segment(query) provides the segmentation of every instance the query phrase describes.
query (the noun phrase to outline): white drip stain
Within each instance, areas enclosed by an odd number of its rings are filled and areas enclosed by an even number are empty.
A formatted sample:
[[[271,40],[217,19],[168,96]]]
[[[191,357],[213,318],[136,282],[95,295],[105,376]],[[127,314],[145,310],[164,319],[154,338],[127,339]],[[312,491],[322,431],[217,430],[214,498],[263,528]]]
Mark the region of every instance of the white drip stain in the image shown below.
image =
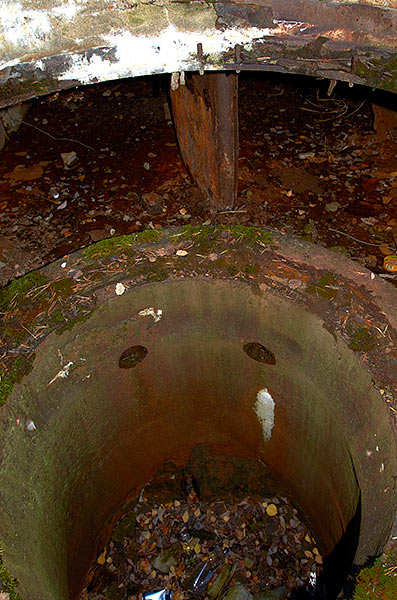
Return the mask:
[[[272,430],[274,425],[274,408],[275,404],[273,399],[267,388],[262,388],[257,394],[257,399],[254,405],[254,409],[259,420],[261,424],[264,440],[267,441],[270,439]]]

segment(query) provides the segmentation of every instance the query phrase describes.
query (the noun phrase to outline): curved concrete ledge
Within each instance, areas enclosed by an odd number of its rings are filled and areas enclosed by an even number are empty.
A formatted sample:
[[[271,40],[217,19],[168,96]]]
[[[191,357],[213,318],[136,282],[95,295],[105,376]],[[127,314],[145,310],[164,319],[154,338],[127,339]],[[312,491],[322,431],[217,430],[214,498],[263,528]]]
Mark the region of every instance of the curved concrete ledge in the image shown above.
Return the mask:
[[[397,91],[396,64],[397,9],[394,1],[378,0],[336,2],[317,0],[258,0],[227,2],[202,2],[198,0],[50,0],[5,0],[0,7],[0,107],[65,88],[126,77],[179,71],[232,70],[265,70],[308,75]]]
[[[369,557],[379,554],[387,542],[397,506],[392,480],[396,472],[396,441],[390,392],[396,373],[394,326],[396,291],[369,272],[332,253],[303,242],[255,229],[216,227],[188,228],[171,232],[148,232],[154,241],[145,244],[138,235],[108,240],[51,264],[29,279],[31,284],[3,290],[2,309],[9,310],[7,341],[10,373],[17,354],[35,356],[30,370],[11,386],[1,410],[0,531],[6,565],[19,580],[23,600],[66,600],[77,596],[106,521],[129,494],[143,484],[166,460],[184,461],[196,444],[205,443],[229,455],[259,458],[267,464],[308,519],[328,560],[328,581],[339,587],[352,564],[363,565]],[[31,334],[17,338],[13,323],[22,323]],[[364,319],[367,336],[356,337]],[[264,345],[258,355],[251,343]],[[57,319],[50,320],[54,306],[59,312]],[[37,329],[43,318],[48,328]]]

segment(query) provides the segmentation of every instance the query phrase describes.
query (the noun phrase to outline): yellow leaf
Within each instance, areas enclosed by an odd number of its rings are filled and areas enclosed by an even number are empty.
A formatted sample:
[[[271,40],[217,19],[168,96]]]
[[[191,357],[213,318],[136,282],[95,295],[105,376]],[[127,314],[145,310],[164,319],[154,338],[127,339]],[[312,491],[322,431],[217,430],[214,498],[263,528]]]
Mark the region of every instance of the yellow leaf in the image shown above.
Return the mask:
[[[271,503],[267,506],[266,511],[269,516],[274,516],[278,513],[276,505]]]
[[[183,522],[186,523],[189,519],[189,515],[188,511],[185,511],[182,517]]]
[[[201,550],[201,547],[199,543],[197,542],[194,547],[194,550],[196,554],[199,554]]]
[[[98,557],[97,562],[98,564],[103,565],[105,563],[106,557],[106,550],[104,550],[104,552]]]

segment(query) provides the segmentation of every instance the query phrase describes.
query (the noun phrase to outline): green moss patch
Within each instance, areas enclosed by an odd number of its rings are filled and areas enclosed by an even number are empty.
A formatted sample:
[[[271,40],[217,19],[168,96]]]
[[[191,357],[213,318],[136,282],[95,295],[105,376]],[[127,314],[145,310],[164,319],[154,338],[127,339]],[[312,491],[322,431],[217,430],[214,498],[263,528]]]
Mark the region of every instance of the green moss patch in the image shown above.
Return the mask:
[[[256,227],[248,227],[237,225],[195,225],[186,225],[181,228],[181,237],[184,239],[189,239],[201,241],[223,234],[228,235],[238,241],[248,241],[252,243],[257,243],[268,244],[272,243],[272,234]]]
[[[3,549],[0,542],[0,575],[1,591],[9,594],[10,600],[21,600],[17,590],[18,583],[16,579],[12,577],[8,570],[6,568],[3,561],[2,555]]]
[[[377,559],[372,567],[363,569],[358,576],[357,581],[357,585],[354,594],[353,600],[395,600],[397,597],[397,578],[393,573],[387,574],[390,571],[381,564],[381,559]]]
[[[7,371],[3,369],[0,373],[0,406],[4,403],[9,395],[10,395],[15,384],[21,380],[23,376],[31,371],[35,356],[34,354],[28,357],[20,355],[14,361],[11,368]]]
[[[367,83],[392,92],[397,92],[397,53],[388,57],[374,58],[365,61],[361,60],[358,60],[354,72],[362,78],[367,80]]]
[[[307,286],[306,291],[307,293],[315,295],[320,296],[329,300],[334,299],[338,294],[338,288],[336,280],[334,276],[330,271],[320,278],[320,280],[313,284]]]
[[[367,328],[361,327],[354,330],[352,329],[348,332],[352,334],[352,338],[349,344],[349,348],[355,351],[363,352],[367,352],[373,349],[377,345],[377,341],[374,335],[369,332]]]
[[[103,240],[95,244],[90,246],[83,251],[83,255],[85,259],[98,258],[103,258],[118,254],[123,251],[130,250],[133,245],[159,241],[162,236],[162,232],[160,230],[149,229],[130,235],[120,236]]]
[[[25,299],[28,292],[46,283],[49,280],[39,271],[35,271],[13,281],[6,287],[0,290],[0,311],[5,311],[14,299],[19,303]]]

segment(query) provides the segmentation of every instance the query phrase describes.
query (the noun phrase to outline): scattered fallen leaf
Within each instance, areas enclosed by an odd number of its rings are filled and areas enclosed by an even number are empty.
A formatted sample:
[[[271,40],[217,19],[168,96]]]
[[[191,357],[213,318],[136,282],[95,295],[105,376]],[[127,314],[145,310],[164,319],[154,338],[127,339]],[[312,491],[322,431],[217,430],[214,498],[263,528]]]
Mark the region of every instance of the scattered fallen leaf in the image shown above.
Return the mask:
[[[106,550],[104,550],[102,554],[97,558],[97,563],[101,565],[103,565],[105,563],[106,559]]]
[[[271,503],[266,507],[266,511],[269,516],[274,516],[278,513],[277,508],[275,504]]]
[[[15,179],[13,180],[24,181],[33,180],[39,178],[43,175],[43,169],[40,165],[36,164],[36,165],[29,166],[19,165],[14,168],[11,172],[5,174],[3,178]]]
[[[327,212],[336,212],[340,206],[340,203],[338,202],[332,202],[325,205],[325,208]]]

